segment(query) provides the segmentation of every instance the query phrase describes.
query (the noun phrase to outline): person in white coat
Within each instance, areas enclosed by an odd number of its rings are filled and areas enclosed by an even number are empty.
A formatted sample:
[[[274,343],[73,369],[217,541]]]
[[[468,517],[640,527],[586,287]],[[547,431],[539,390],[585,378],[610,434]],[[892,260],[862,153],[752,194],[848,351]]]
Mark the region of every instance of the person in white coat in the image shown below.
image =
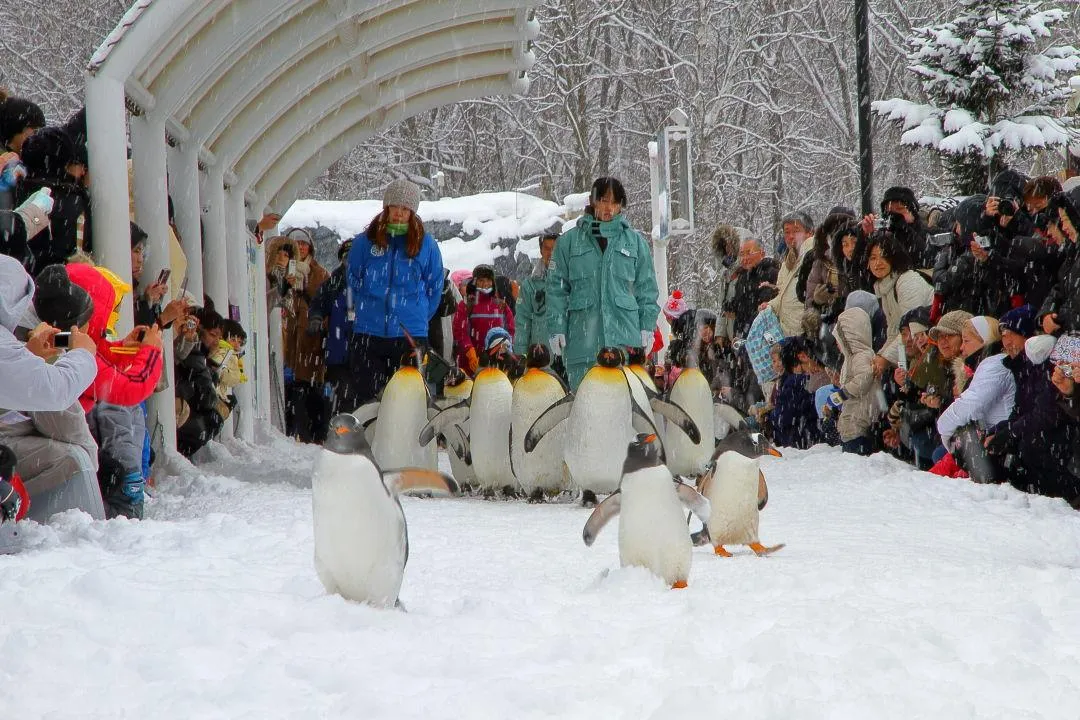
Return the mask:
[[[880,378],[889,366],[898,364],[899,348],[902,342],[899,330],[901,320],[905,314],[919,307],[930,305],[933,299],[933,288],[921,273],[913,269],[911,256],[890,231],[878,231],[870,238],[868,246],[868,267],[874,279],[874,292],[878,297],[885,315],[887,340],[885,345],[874,359],[874,375]]]
[[[1002,361],[1008,356],[1002,350],[998,321],[993,317],[977,316],[965,321],[961,335],[961,353],[969,367],[975,366],[974,375],[967,387],[946,409],[938,419],[937,427],[942,443],[976,482],[993,482],[1003,478],[993,459],[986,454],[979,434],[1009,419],[1014,406],[1016,389],[1014,376]]]
[[[799,336],[803,334],[804,304],[798,300],[797,289],[799,272],[804,260],[814,248],[813,223],[809,215],[801,211],[786,216],[782,222],[784,241],[787,250],[781,262],[776,284],[777,294],[767,305],[778,317],[785,337]]]

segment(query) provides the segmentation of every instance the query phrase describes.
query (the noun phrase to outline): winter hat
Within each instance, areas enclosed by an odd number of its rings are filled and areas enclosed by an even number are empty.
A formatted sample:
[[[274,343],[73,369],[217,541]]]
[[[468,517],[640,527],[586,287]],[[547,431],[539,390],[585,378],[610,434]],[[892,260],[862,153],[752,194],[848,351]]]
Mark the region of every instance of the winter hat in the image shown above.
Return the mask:
[[[455,286],[459,286],[470,281],[472,277],[472,273],[467,270],[456,270],[451,273],[450,278],[452,282]]]
[[[981,194],[968,197],[961,201],[952,212],[952,222],[960,224],[960,239],[964,242],[970,241],[972,235],[978,231],[982,222],[986,200],[987,196]],[[947,230],[952,231],[953,227],[950,225]]]
[[[1074,176],[1069,178],[1062,183],[1062,192],[1069,192],[1074,189],[1080,186],[1080,176]]]
[[[504,344],[508,345],[512,342],[512,338],[510,334],[505,328],[499,327],[492,327],[485,336],[485,341],[484,345],[486,350],[490,352],[498,348],[499,345]]]
[[[666,318],[670,320],[675,320],[684,314],[689,308],[680,290],[675,290],[663,306],[663,312]]]
[[[1035,316],[1035,312],[1031,305],[1025,304],[1011,310],[1004,314],[999,320],[999,326],[1000,330],[1008,330],[1024,337],[1028,338],[1034,335],[1036,330]]]
[[[1047,361],[1055,347],[1057,339],[1051,335],[1039,335],[1029,338],[1025,343],[1025,352],[1029,360],[1035,365],[1040,365]]]
[[[930,317],[931,306],[921,306],[913,309],[905,313],[901,318],[899,328],[908,327],[911,334],[916,335],[922,332],[927,332],[931,326]]]
[[[881,310],[880,302],[877,296],[865,290],[857,290],[851,292],[847,297],[845,304],[845,310],[850,308],[857,307],[864,310],[871,319],[875,314]]]
[[[81,326],[89,320],[93,311],[92,299],[85,289],[71,282],[65,266],[60,264],[53,264],[44,268],[36,279],[36,290],[34,296],[34,306],[39,319],[66,332],[73,326]]]
[[[407,179],[401,178],[393,181],[388,185],[384,193],[383,207],[396,206],[407,208],[415,214],[418,210],[420,199],[420,190],[418,186]]]
[[[1080,336],[1074,335],[1064,335],[1058,338],[1049,357],[1050,361],[1055,365],[1062,364],[1069,364],[1071,365],[1080,364]]]
[[[944,314],[933,328],[929,332],[931,338],[936,340],[942,335],[961,335],[965,323],[972,319],[973,316],[968,312],[961,310],[955,310]]]
[[[496,276],[494,268],[490,265],[486,264],[480,264],[475,267],[472,273],[472,277],[474,280],[484,278],[491,280],[494,283]]]
[[[295,243],[304,243],[308,245],[312,253],[314,253],[315,245],[312,235],[306,228],[293,228],[286,233],[286,237],[293,241]]]
[[[20,156],[31,177],[49,180],[64,180],[67,176],[66,169],[68,165],[78,162],[76,148],[69,135],[60,129],[51,127],[40,130],[25,141]]]
[[[798,210],[790,213],[783,217],[781,222],[781,226],[791,222],[796,222],[802,225],[807,232],[813,232],[814,228],[814,223],[809,213],[804,210]]]
[[[1000,332],[998,319],[986,316],[975,316],[968,321],[971,327],[979,336],[985,345],[1000,341]]]
[[[1018,200],[1023,197],[1023,190],[1029,179],[1026,175],[1014,169],[1009,168],[1000,172],[992,179],[989,187],[992,195],[1004,198],[1010,198]]]
[[[857,218],[856,212],[852,207],[837,205],[830,209],[828,215],[845,215],[853,218]]]
[[[5,145],[16,135],[22,132],[28,127],[39,129],[45,127],[46,123],[44,114],[40,107],[29,99],[9,96],[0,89],[0,143]]]
[[[895,186],[887,189],[882,198],[880,208],[884,215],[886,204],[892,201],[898,201],[904,204],[913,214],[917,214],[919,210],[919,204],[913,190],[909,188],[900,186]]]

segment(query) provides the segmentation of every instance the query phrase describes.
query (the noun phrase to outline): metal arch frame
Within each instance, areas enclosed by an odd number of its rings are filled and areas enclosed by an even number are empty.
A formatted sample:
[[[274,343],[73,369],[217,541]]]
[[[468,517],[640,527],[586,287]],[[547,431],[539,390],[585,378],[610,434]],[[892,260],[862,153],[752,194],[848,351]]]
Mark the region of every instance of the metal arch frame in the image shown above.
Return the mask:
[[[526,46],[539,32],[530,12],[540,0],[137,0],[91,59],[87,69],[86,101],[92,186],[99,261],[123,276],[130,273],[128,233],[127,101],[137,108],[130,119],[136,219],[150,233],[151,259],[144,271],[151,276],[169,258],[165,176],[169,176],[190,265],[211,269],[205,288],[216,300],[252,308],[245,258],[228,238],[243,234],[245,214],[258,216],[264,206],[290,204],[315,175],[385,126],[445,104],[492,94],[524,93],[533,58]],[[260,362],[253,375],[258,376],[259,415],[268,416],[265,319],[256,298],[254,328]],[[173,390],[154,395],[151,410],[160,418],[173,412]],[[121,331],[132,325],[130,296],[121,305]],[[249,418],[255,416],[249,392],[241,402]],[[253,440],[250,421],[238,428],[243,439]],[[306,99],[306,114],[293,107],[298,96]],[[254,271],[257,297],[262,273]],[[195,272],[192,283],[202,285],[202,274]],[[167,428],[166,445],[176,446]],[[166,137],[176,150],[167,152]]]

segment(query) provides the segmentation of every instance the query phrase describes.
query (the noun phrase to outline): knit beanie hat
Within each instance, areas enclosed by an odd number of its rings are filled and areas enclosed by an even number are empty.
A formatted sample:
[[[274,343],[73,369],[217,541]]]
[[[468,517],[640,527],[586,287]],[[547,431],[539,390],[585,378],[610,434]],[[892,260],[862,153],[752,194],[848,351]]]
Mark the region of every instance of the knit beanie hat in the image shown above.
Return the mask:
[[[1035,316],[1035,311],[1031,305],[1025,304],[1011,310],[1004,314],[999,320],[999,326],[1000,330],[1008,330],[1026,338],[1030,337],[1035,334],[1036,329]]]
[[[36,289],[33,302],[39,319],[63,331],[67,331],[73,326],[81,326],[89,320],[93,311],[93,302],[86,290],[72,282],[64,265],[54,264],[44,268],[36,279]]]
[[[1056,338],[1051,335],[1037,335],[1029,338],[1025,343],[1025,353],[1030,361],[1035,365],[1040,365],[1047,361],[1055,347],[1056,343]]]
[[[931,306],[922,306],[913,309],[907,312],[901,317],[899,328],[908,327],[911,334],[916,335],[922,332],[927,332],[931,326],[930,317]]]
[[[666,318],[670,320],[675,320],[684,314],[689,308],[680,290],[675,290],[663,306],[663,312]]]
[[[401,178],[393,181],[388,185],[384,193],[383,207],[396,206],[407,208],[415,214],[418,210],[420,199],[420,190],[418,186],[407,179]]]
[[[968,321],[970,325],[980,337],[985,345],[1000,341],[1000,331],[997,319],[986,316],[975,316]]]
[[[489,352],[496,349],[500,344],[505,344],[509,345],[512,341],[511,335],[505,328],[499,327],[494,327],[487,332],[484,345],[486,350]]]
[[[303,228],[296,228],[289,230],[286,234],[286,236],[295,243],[306,243],[309,247],[312,253],[314,253],[315,245],[314,241],[310,232]]]
[[[962,310],[954,310],[943,315],[935,326],[929,332],[931,338],[936,340],[942,335],[958,335],[962,334],[964,324],[973,317],[970,313]]]
[[[1064,335],[1058,338],[1050,355],[1050,360],[1054,365],[1063,364],[1069,364],[1071,365],[1080,364],[1080,336],[1072,335]]]
[[[882,197],[881,206],[882,213],[884,213],[886,204],[893,201],[898,201],[904,204],[913,214],[917,214],[919,210],[919,204],[913,190],[909,188],[900,186],[895,186],[887,189]]]
[[[472,279],[472,273],[467,270],[456,270],[451,273],[450,279],[455,286],[459,286],[468,282]]]
[[[472,274],[474,280],[482,278],[486,278],[490,280],[494,283],[496,278],[496,274],[494,269],[491,265],[485,264],[480,264],[475,267]]]

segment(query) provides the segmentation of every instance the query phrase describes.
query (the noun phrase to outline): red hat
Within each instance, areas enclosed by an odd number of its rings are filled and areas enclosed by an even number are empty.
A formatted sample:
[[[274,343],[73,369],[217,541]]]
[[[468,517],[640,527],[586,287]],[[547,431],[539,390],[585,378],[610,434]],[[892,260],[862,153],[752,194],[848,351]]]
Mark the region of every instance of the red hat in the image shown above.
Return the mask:
[[[686,312],[689,308],[680,290],[675,290],[663,306],[663,314],[670,320],[676,319]]]

